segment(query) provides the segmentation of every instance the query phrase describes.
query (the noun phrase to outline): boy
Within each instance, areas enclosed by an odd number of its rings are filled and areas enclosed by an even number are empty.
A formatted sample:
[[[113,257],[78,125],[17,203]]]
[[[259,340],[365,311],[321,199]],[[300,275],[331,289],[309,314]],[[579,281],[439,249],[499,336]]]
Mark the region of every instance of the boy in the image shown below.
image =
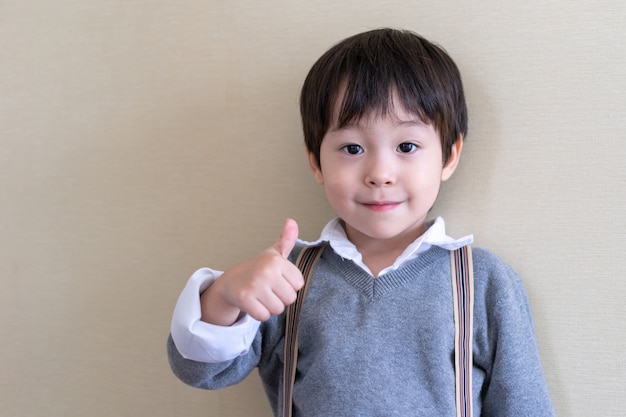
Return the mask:
[[[446,236],[443,219],[425,220],[437,197],[441,182],[451,177],[458,163],[467,129],[467,114],[460,74],[452,59],[440,48],[412,32],[382,29],[351,36],[333,47],[314,64],[303,85],[301,96],[301,112],[309,165],[316,180],[324,187],[328,201],[338,216],[325,227],[318,242],[329,242],[314,270],[300,315],[298,372],[293,392],[293,408],[295,416],[455,416],[454,326],[449,252],[472,242],[471,236],[456,240]],[[299,241],[296,221],[287,220],[279,240],[264,252],[221,273],[210,269],[200,269],[191,277],[176,306],[167,347],[171,366],[176,375],[187,383],[200,388],[219,389],[239,382],[257,367],[275,415],[282,415],[284,307],[294,302],[304,278],[292,262],[306,242]],[[512,269],[490,252],[475,248],[473,258],[475,286],[473,361],[473,396],[475,416],[552,416],[553,412],[540,363],[527,298],[520,279]]]

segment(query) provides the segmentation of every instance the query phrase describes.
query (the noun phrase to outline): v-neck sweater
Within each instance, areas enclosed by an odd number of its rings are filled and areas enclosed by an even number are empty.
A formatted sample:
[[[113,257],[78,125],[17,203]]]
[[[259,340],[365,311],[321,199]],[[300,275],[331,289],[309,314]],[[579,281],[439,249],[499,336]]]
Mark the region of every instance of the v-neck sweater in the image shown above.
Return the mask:
[[[293,394],[295,417],[348,416],[455,416],[454,355],[454,323],[449,251],[434,246],[403,267],[374,278],[327,247],[315,268],[300,316],[297,373]],[[473,262],[475,279],[473,392],[475,416],[554,416],[540,361],[527,297],[519,276],[497,256],[481,248],[474,248]],[[275,415],[281,415],[284,336],[284,314],[262,323],[249,350],[235,359],[219,363],[205,363],[184,359],[178,352],[171,338],[168,342],[170,363],[177,376],[190,385],[208,389],[218,389],[238,383],[257,368]],[[297,248],[291,256],[292,261],[301,248]]]

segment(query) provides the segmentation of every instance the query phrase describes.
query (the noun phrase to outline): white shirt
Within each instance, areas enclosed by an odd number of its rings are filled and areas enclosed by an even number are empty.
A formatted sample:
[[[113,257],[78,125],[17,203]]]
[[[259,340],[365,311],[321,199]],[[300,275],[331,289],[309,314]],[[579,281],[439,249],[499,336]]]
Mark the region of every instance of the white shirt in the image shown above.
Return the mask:
[[[201,268],[191,276],[179,297],[174,310],[171,326],[171,334],[178,350],[183,357],[196,361],[212,363],[222,362],[233,359],[247,352],[257,332],[260,322],[246,315],[234,324],[227,327],[214,325],[201,321],[200,294],[223,273],[209,268]],[[396,270],[415,259],[432,246],[438,246],[447,250],[454,250],[473,242],[473,236],[469,235],[459,239],[454,239],[446,235],[444,219],[439,217],[429,223],[426,232],[409,245],[393,264],[381,271],[380,275]],[[322,242],[328,242],[334,251],[343,258],[352,261],[372,276],[370,269],[363,263],[361,255],[354,244],[348,240],[345,230],[340,219],[335,218],[325,226],[319,239],[315,242],[297,241],[306,246],[312,246]]]

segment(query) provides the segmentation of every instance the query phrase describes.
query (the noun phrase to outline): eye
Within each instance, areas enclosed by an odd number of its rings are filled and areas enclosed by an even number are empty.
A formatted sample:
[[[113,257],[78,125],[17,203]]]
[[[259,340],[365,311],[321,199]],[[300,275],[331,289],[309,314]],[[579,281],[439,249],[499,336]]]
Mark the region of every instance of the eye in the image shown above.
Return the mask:
[[[405,153],[406,154],[411,153],[417,150],[417,145],[413,143],[407,143],[402,143],[397,147],[397,151],[401,153]]]
[[[341,149],[348,154],[353,155],[357,155],[362,153],[363,152],[363,148],[359,145],[354,144],[350,144],[342,147]]]

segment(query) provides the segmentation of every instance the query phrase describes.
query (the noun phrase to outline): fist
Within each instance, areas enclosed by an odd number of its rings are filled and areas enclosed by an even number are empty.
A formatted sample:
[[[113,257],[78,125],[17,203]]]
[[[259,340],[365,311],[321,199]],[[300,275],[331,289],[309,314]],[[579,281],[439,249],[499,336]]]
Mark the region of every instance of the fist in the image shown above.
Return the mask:
[[[298,225],[293,219],[287,219],[279,238],[274,244],[253,258],[236,265],[225,272],[206,292],[212,292],[218,298],[213,298],[215,307],[221,305],[228,316],[228,321],[234,322],[241,312],[245,312],[255,319],[261,321],[266,321],[273,315],[277,315],[283,312],[286,306],[294,302],[298,291],[303,286],[304,281],[301,273],[297,267],[287,259],[295,245],[298,235]],[[203,301],[203,321],[205,316]],[[208,308],[212,302],[206,302]],[[209,321],[217,324],[214,319]]]

